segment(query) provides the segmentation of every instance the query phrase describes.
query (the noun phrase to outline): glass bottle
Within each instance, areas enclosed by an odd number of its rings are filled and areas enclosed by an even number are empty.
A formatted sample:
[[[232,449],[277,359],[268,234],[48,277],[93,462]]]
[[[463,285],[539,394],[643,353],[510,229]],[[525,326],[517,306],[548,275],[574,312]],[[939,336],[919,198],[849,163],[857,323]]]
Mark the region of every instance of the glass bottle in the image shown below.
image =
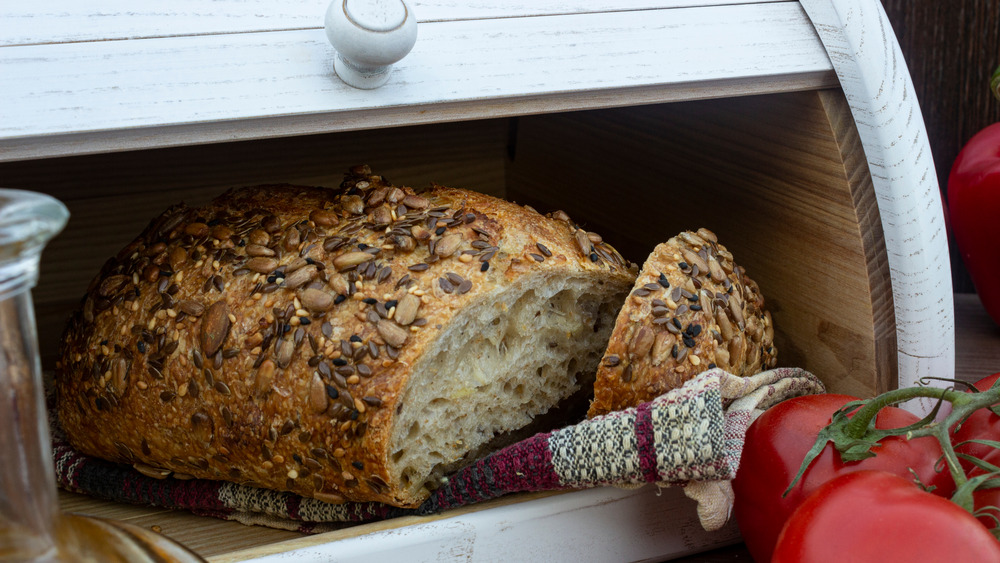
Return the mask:
[[[52,197],[28,191],[0,189],[0,561],[179,561],[203,561],[200,557],[171,540],[146,528],[95,517],[64,513],[59,510],[50,437],[45,406],[31,290],[37,282],[41,252],[49,240],[63,229],[68,218],[68,211],[62,203]]]

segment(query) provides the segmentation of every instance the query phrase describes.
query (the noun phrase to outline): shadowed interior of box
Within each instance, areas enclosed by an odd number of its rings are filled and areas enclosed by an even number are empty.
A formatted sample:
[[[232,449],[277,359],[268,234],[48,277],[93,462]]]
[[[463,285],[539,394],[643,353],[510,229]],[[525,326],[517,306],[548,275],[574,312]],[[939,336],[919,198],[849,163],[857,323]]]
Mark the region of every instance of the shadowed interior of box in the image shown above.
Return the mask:
[[[176,201],[199,205],[230,187],[275,182],[334,186],[350,164],[367,163],[394,183],[421,188],[433,182],[503,196],[546,212],[561,209],[586,228],[597,232],[629,258],[640,263],[653,247],[683,229],[711,228],[758,283],[774,316],[779,365],[804,367],[817,374],[831,390],[864,396],[893,387],[896,379],[896,339],[891,286],[879,214],[861,144],[841,91],[814,91],[483,120],[0,164],[0,186],[47,192],[64,201],[71,211],[70,225],[47,247],[34,296],[43,368],[52,368],[63,325],[101,265],[131,240],[151,219]]]

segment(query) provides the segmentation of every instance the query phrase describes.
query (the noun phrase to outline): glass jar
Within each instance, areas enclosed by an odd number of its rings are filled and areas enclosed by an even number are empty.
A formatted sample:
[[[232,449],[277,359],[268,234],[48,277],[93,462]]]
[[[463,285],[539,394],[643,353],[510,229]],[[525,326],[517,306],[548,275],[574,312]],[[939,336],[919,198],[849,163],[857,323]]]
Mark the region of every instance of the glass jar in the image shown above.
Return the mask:
[[[0,398],[0,561],[179,561],[203,561],[200,557],[163,536],[141,527],[94,517],[62,513],[59,508],[50,438],[45,405],[31,291],[38,279],[40,255],[46,243],[65,226],[69,214],[64,205],[52,197],[27,191],[0,189]]]

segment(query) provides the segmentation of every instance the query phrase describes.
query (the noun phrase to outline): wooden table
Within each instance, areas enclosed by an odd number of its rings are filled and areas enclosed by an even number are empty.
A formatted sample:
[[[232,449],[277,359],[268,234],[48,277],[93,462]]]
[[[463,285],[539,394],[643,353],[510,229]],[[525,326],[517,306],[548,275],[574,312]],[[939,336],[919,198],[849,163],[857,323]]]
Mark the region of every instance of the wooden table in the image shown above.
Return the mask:
[[[61,508],[68,511],[79,512],[128,521],[134,524],[154,528],[183,543],[211,561],[225,561],[233,552],[257,549],[263,554],[266,546],[274,547],[282,542],[301,543],[306,536],[293,532],[260,527],[248,527],[239,523],[198,516],[182,511],[140,507],[93,499],[82,495],[60,491]],[[1000,370],[1000,329],[985,312],[975,294],[956,294],[955,302],[957,324],[956,341],[956,373],[958,378],[968,381],[973,381]],[[420,517],[408,517],[391,521],[349,526],[329,536],[330,540],[352,537],[388,528],[399,527],[428,520]],[[683,561],[750,561],[749,554],[741,543],[679,559]],[[512,502],[508,499],[500,499],[484,505],[460,510],[482,510]],[[437,517],[446,518],[456,515],[459,511],[451,511]]]

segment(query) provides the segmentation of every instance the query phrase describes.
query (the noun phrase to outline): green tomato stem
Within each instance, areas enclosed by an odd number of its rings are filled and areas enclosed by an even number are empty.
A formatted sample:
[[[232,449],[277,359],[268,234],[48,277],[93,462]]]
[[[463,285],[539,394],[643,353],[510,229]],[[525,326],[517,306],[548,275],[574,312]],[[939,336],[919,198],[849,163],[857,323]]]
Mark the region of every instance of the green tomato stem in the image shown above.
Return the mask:
[[[882,408],[917,398],[925,398],[942,399],[953,403],[960,400],[964,393],[949,389],[926,387],[910,387],[893,390],[870,399],[861,409],[859,409],[846,425],[845,434],[855,438],[861,438],[865,436],[873,419]]]
[[[945,461],[957,489],[958,489],[967,481],[967,477],[961,466],[950,439],[949,430],[951,426],[937,423],[932,423],[931,425],[918,430],[907,433],[907,440],[919,437],[929,435],[937,439],[941,447]]]
[[[953,389],[926,387],[915,387],[903,388],[890,391],[864,402],[863,406],[844,424],[843,433],[847,438],[857,440],[877,440],[892,434],[892,430],[875,430],[873,420],[882,408],[917,398],[931,398],[951,403],[951,412],[941,420],[936,421],[929,417],[905,429],[906,440],[929,436],[935,438],[940,444],[944,460],[958,489],[968,481],[950,439],[950,430],[980,408],[987,408],[1000,402],[1000,386],[996,386],[988,390],[975,393],[960,392]]]

